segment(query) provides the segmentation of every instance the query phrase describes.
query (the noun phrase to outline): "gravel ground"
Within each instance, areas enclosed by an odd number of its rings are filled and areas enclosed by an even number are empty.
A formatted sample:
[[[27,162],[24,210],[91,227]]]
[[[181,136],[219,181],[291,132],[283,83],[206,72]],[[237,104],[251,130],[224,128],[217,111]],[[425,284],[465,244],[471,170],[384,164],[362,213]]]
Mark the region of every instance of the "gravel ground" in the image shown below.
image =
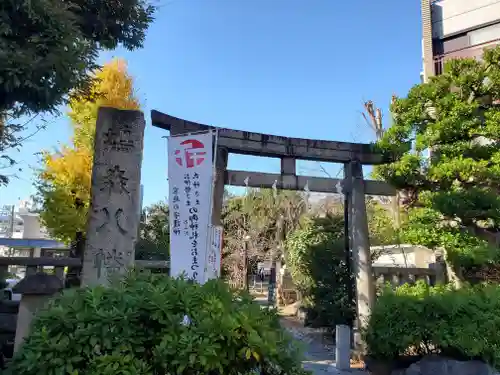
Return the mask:
[[[283,326],[294,335],[294,337],[304,345],[306,359],[303,363],[304,368],[313,372],[314,375],[328,374],[335,375],[364,375],[369,374],[364,370],[354,369],[343,371],[338,370],[335,366],[335,348],[331,339],[325,338],[323,332],[316,330],[304,327],[294,319],[289,317],[283,317],[282,322]]]

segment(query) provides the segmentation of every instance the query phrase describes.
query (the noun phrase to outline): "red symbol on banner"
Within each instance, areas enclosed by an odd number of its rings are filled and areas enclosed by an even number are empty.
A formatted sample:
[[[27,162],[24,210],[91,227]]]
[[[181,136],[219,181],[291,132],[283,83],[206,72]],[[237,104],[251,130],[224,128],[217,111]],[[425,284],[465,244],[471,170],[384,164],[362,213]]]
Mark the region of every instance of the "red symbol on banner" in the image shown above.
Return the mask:
[[[205,159],[206,152],[204,150],[204,144],[198,140],[190,139],[180,143],[180,146],[184,147],[175,151],[176,163],[180,166],[184,166],[187,168],[192,168],[201,164]]]

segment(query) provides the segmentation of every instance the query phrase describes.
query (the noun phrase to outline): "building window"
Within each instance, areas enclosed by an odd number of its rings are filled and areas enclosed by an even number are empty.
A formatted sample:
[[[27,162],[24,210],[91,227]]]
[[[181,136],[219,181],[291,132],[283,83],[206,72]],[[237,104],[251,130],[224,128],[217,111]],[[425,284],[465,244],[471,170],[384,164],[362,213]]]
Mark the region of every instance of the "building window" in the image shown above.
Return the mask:
[[[434,63],[435,63],[435,75],[440,75],[444,73],[444,58],[440,58],[436,59]]]
[[[472,31],[468,33],[469,39],[469,45],[472,46],[483,44],[500,39],[500,24],[495,24],[490,26],[489,26],[476,30]]]

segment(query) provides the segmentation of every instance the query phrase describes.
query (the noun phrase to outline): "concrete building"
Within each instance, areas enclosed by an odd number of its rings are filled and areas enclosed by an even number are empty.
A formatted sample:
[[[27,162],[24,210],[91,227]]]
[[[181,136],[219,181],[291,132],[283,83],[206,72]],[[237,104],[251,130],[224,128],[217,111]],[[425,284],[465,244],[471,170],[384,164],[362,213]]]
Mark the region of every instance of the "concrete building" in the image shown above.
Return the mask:
[[[23,228],[23,221],[21,217],[17,215],[14,207],[10,206],[4,206],[0,208],[0,238],[22,238]],[[12,214],[12,208],[14,208],[14,217]]]
[[[38,239],[49,239],[46,229],[41,224],[39,216],[32,208],[33,205],[31,201],[27,200],[22,200],[14,209],[14,216],[12,216],[12,206],[5,206],[0,209],[0,238],[14,238],[19,239],[23,238]]]
[[[428,77],[442,73],[444,64],[448,59],[463,57],[481,57],[484,48],[494,46],[500,43],[500,0],[421,0],[422,24],[422,41],[423,63],[422,80],[426,82]]]
[[[63,244],[50,238],[46,230],[41,223],[39,215],[33,211],[33,203],[29,200],[19,201],[12,211],[12,206],[8,206],[0,207],[0,256],[33,256],[37,257],[41,256],[42,249],[57,249],[67,247]]]

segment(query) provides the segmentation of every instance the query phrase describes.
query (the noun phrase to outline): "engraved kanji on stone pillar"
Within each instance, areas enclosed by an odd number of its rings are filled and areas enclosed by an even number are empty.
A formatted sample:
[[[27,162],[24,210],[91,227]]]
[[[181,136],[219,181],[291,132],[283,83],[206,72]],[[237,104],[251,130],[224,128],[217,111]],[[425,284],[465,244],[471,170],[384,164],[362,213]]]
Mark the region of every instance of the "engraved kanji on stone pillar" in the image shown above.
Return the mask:
[[[111,276],[125,273],[127,269],[134,264],[136,242],[138,233],[139,217],[141,168],[145,122],[143,112],[100,107],[97,120],[94,149],[94,159],[91,189],[91,203],[87,226],[87,237],[83,262],[82,285],[107,285]]]

